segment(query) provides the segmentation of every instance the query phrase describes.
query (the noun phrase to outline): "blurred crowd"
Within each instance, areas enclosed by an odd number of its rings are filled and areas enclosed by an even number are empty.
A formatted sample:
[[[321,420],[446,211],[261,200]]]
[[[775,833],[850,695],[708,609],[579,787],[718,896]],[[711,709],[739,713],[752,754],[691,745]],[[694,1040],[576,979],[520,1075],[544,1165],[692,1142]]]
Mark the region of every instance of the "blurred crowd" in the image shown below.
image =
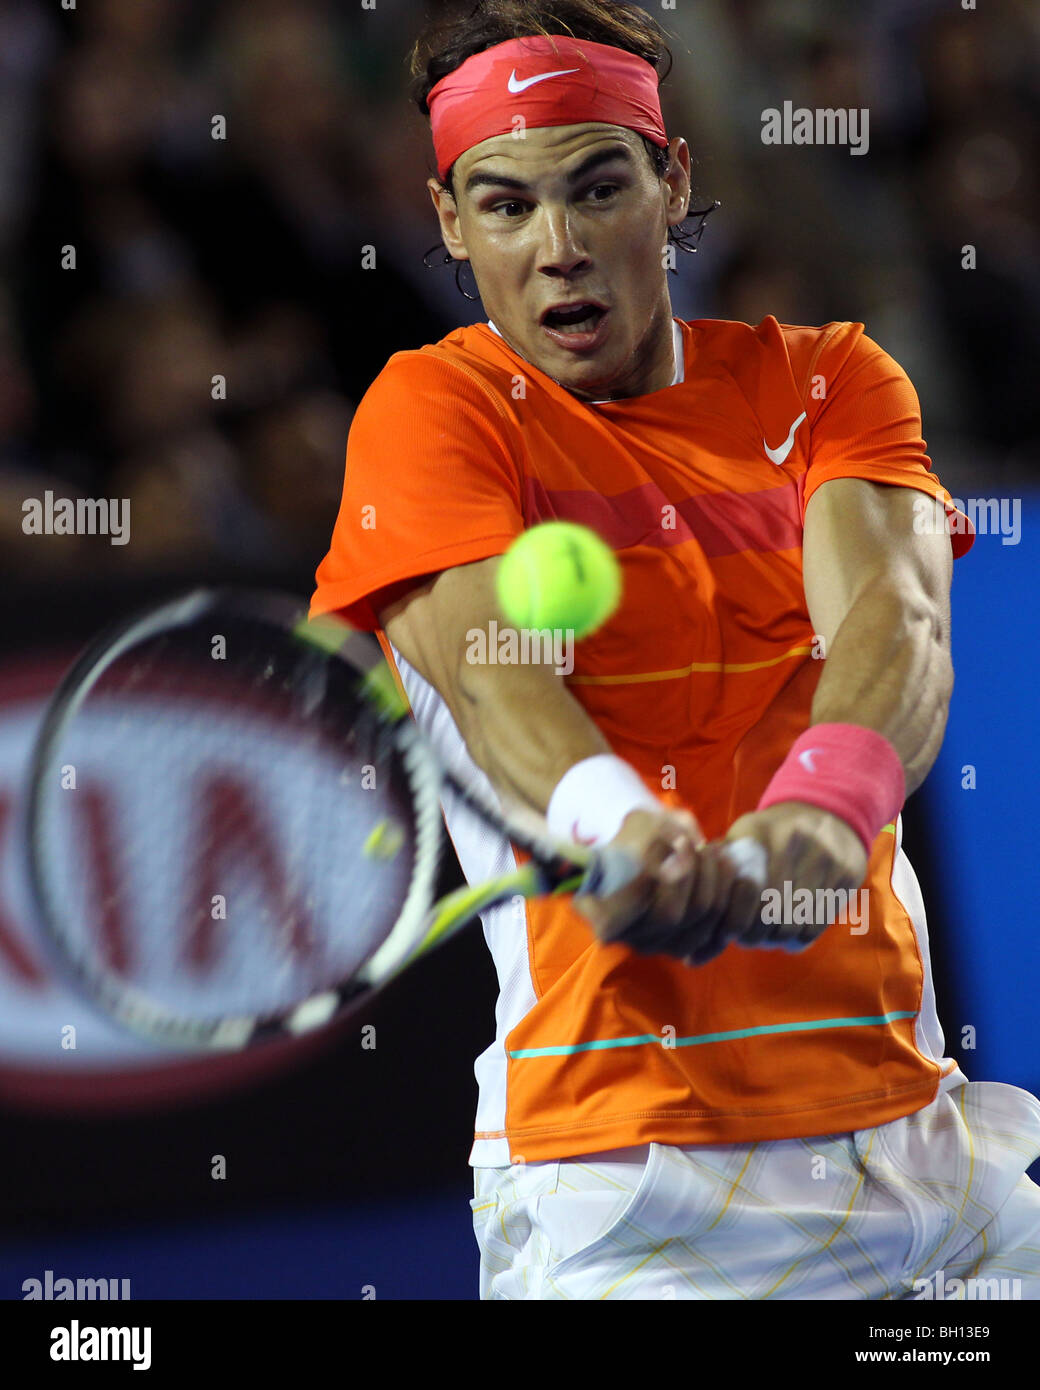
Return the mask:
[[[354,405],[394,351],[431,342],[485,314],[458,292],[452,268],[423,265],[438,236],[424,182],[433,168],[426,124],[406,98],[406,53],[423,17],[413,0],[91,0],[66,11],[56,0],[0,0],[0,571],[60,571],[85,563],[148,571],[267,565],[308,578],[326,548],[341,486],[344,448]],[[672,301],[679,315],[801,323],[855,319],[906,367],[921,395],[933,464],[952,492],[1000,491],[1040,477],[1040,189],[1040,11],[1033,0],[988,0],[975,11],[951,0],[679,0],[669,9],[645,4],[673,36],[674,67],[664,90],[669,131],[691,141],[698,206],[720,199],[695,256],[679,254]],[[20,503],[44,494],[131,498],[132,544],[118,551],[66,537],[25,537]],[[762,110],[794,106],[869,109],[869,152],[762,144]],[[963,247],[975,247],[975,270],[963,269]]]

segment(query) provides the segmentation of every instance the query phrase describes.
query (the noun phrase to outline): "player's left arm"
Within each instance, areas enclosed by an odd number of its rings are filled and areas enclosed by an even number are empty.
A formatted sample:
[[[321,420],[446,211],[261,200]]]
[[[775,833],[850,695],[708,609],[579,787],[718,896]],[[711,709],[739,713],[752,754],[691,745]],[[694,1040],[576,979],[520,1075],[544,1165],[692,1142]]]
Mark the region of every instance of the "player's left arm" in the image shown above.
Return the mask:
[[[821,484],[806,506],[803,542],[803,572],[806,601],[814,632],[822,641],[825,662],[812,704],[811,724],[846,723],[872,728],[890,741],[903,763],[907,796],[922,784],[941,747],[953,684],[950,639],[951,542],[942,506],[936,502],[936,525],[921,528],[923,494],[915,489],[841,477]],[[765,845],[769,858],[767,882],[772,886],[790,879],[796,888],[856,890],[863,884],[869,860],[859,836],[840,817],[814,806],[792,800],[740,817],[725,835],[728,840],[751,836]],[[735,938],[752,945],[767,935],[759,923],[760,891],[753,883],[737,881],[724,908],[717,901],[714,924],[710,910],[692,958],[702,964]]]
[[[914,489],[842,477],[822,484],[807,503],[803,539],[803,581],[808,610],[815,634],[822,638],[825,661],[812,706],[812,723],[843,722],[872,728],[892,743],[904,766],[907,797],[923,783],[941,748],[954,681],[950,649],[950,592],[953,564],[951,543],[941,504],[935,503],[936,524],[920,529],[923,494]]]

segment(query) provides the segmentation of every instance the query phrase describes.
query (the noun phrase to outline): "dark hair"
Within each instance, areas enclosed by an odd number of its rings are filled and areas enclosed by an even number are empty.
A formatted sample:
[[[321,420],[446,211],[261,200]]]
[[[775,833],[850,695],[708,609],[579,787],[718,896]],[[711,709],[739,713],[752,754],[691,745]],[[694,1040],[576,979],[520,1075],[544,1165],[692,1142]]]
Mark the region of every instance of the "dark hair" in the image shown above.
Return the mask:
[[[659,72],[659,83],[667,77],[673,59],[660,26],[641,7],[618,0],[477,0],[477,4],[456,4],[430,21],[412,48],[409,59],[411,75],[411,95],[422,114],[429,115],[428,96],[434,85],[474,55],[517,37],[562,35],[615,47],[640,56]],[[694,233],[677,226],[669,229],[669,239],[685,251],[695,251],[706,217],[713,207],[699,214],[701,221]],[[662,179],[670,164],[669,151],[641,137],[656,176]],[[442,182],[454,197],[452,168]]]

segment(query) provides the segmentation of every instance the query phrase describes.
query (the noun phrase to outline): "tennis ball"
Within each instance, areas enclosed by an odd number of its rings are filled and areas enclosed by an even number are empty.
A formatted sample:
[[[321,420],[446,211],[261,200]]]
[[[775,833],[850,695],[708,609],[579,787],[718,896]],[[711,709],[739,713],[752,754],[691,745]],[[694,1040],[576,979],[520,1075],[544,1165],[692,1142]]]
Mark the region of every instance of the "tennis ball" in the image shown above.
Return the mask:
[[[497,592],[501,610],[510,623],[519,628],[573,630],[576,639],[596,630],[618,608],[622,585],[620,567],[613,551],[595,532],[579,524],[567,522],[547,522],[530,528],[505,552],[497,572]]]

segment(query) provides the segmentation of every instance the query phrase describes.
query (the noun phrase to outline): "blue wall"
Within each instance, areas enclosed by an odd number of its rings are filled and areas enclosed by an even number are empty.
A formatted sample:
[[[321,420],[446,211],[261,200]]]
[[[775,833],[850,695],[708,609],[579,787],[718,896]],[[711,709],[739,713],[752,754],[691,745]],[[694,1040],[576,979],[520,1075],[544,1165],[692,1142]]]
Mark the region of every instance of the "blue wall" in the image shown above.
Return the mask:
[[[44,1279],[46,1269],[58,1277],[129,1279],[131,1299],[318,1299],[361,1300],[368,1285],[377,1299],[477,1299],[479,1255],[473,1232],[468,1187],[451,1194],[366,1209],[337,1207],[200,1222],[186,1222],[176,1228],[140,1225],[128,1233],[88,1234],[7,1242],[0,1252],[0,1299],[23,1299],[22,1284],[28,1278]]]
[[[1040,868],[1040,739],[1038,735],[1040,556],[1040,492],[1022,498],[1020,543],[1004,545],[999,535],[978,535],[971,551],[954,565],[952,632],[955,686],[943,749],[920,795],[925,798],[937,875],[942,881],[939,904],[928,903],[933,953],[949,951],[956,1008],[944,1018],[948,1046],[971,1080],[1000,1080],[1037,1092],[1040,1087],[1040,923],[1036,898]],[[967,1024],[976,1027],[976,1050],[963,1049],[959,1031]],[[975,767],[976,790],[962,790],[962,767]]]

